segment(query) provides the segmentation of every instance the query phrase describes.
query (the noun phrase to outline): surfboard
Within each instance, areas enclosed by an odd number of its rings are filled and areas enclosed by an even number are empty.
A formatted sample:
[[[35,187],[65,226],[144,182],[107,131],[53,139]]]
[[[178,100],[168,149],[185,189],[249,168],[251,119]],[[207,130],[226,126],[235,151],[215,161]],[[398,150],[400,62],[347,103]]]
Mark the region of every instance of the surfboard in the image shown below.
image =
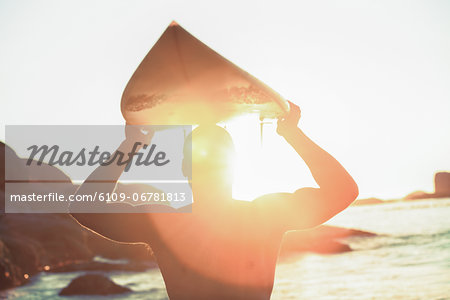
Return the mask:
[[[177,22],[172,22],[148,53],[135,71],[128,83],[123,93],[121,103],[121,111],[128,124],[148,124],[177,125],[211,123],[221,122],[242,114],[251,113],[259,114],[261,119],[268,118],[276,118],[289,110],[289,103],[275,91],[210,48],[183,28]]]

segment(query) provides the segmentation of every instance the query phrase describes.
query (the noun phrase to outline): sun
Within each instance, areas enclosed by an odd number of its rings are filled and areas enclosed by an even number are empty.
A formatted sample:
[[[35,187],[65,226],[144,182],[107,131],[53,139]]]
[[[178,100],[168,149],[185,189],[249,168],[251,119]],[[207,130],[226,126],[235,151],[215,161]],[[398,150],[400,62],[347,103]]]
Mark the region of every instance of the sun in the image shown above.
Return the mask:
[[[220,125],[221,125],[231,134],[236,150],[236,155],[233,190],[233,198],[236,199],[250,201],[261,195],[278,192],[292,192],[304,186],[315,186],[308,169],[304,163],[286,141],[276,133],[277,120],[265,120],[261,131],[261,122],[257,114],[237,117]]]

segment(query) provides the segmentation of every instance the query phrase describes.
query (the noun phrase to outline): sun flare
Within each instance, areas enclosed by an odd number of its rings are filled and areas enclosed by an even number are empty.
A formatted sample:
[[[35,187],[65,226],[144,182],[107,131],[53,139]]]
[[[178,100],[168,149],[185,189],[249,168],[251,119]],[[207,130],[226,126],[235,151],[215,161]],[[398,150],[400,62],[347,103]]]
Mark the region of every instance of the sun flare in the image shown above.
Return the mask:
[[[223,124],[224,128],[231,134],[236,150],[237,158],[236,156],[233,190],[233,198],[241,200],[251,201],[257,197],[265,194],[277,192],[292,192],[301,187],[306,186],[316,186],[306,166],[291,147],[276,133],[277,120],[265,120],[261,131],[261,122],[256,114],[235,118]]]

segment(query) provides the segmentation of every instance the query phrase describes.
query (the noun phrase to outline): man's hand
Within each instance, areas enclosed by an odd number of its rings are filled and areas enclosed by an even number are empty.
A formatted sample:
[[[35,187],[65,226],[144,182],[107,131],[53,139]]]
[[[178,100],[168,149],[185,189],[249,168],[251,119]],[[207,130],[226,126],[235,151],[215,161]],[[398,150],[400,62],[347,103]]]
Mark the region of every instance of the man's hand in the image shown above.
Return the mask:
[[[125,142],[130,145],[134,145],[137,141],[141,143],[136,150],[137,151],[142,148],[144,144],[150,144],[152,138],[154,134],[154,130],[150,126],[140,125],[128,125],[128,123],[125,127],[125,135],[126,137]]]
[[[299,107],[290,101],[288,101],[290,106],[290,110],[287,114],[283,116],[278,119],[277,128],[277,133],[282,136],[284,137],[293,131],[293,129],[297,128],[298,123],[301,116],[301,111]]]

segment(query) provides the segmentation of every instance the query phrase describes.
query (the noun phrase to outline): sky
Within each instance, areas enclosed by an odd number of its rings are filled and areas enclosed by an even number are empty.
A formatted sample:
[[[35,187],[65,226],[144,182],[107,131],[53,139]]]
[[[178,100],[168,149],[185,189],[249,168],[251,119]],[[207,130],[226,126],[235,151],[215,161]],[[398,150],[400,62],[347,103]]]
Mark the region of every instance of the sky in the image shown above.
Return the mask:
[[[215,1],[0,1],[0,81],[1,121],[0,140],[4,140],[4,125],[11,124],[124,124],[120,106],[122,92],[135,69],[171,21],[175,20],[188,31],[220,54],[267,84],[283,96],[301,106],[302,118],[299,125],[313,140],[338,159],[358,183],[361,197],[398,198],[416,190],[433,191],[433,176],[436,171],[450,170],[450,119],[450,2],[446,1]],[[262,186],[261,181],[270,182],[264,190],[289,189],[314,184],[306,167],[275,133],[275,125],[266,125],[262,148],[255,137],[254,149],[260,149],[258,168],[252,168],[256,162],[244,167],[237,177],[257,189]],[[236,135],[235,145],[239,150],[243,138]],[[256,124],[249,132],[259,133]]]

